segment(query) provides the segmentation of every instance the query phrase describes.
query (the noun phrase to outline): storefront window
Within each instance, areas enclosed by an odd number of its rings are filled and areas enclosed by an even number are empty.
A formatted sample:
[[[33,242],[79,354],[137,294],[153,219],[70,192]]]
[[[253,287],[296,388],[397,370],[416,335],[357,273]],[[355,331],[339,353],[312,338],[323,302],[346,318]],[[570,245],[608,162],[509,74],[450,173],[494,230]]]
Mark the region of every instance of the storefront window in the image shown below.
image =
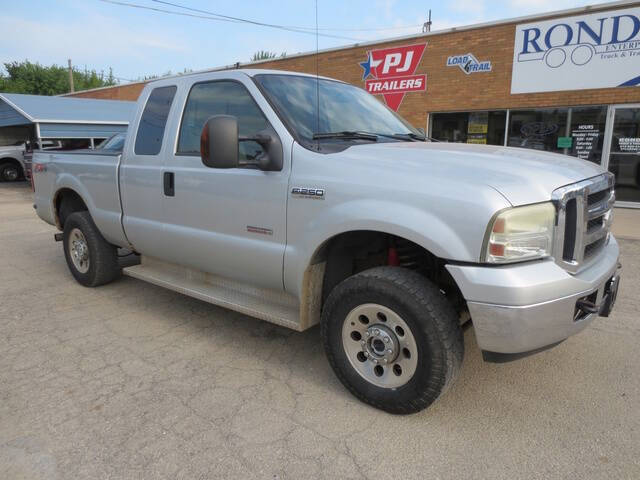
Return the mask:
[[[559,137],[564,137],[566,132],[567,119],[568,115],[568,108],[560,108],[558,109],[514,110],[510,111],[510,119],[508,145],[515,147],[521,147],[552,152],[563,153],[565,147],[561,141],[559,146]]]
[[[431,137],[437,140],[446,142],[500,145],[504,145],[504,136],[506,116],[506,111],[481,111],[477,112],[441,113],[432,114],[431,121]]]
[[[431,137],[439,141],[461,143],[466,143],[468,118],[469,113],[442,113],[438,114],[432,114],[432,118],[431,122],[432,128],[431,133]]]
[[[607,106],[598,106],[594,107],[575,107],[571,108],[571,113],[570,138],[558,140],[564,145],[571,144],[565,153],[586,160],[599,164],[601,163],[607,112]]]
[[[505,145],[505,132],[507,132],[506,145],[565,154],[608,167],[616,177],[616,201],[629,202],[624,206],[640,205],[640,106],[615,106],[597,105],[589,106],[567,107],[521,110],[485,111],[450,113],[435,113],[430,116],[431,135],[434,139],[447,142],[472,143],[494,145]],[[610,149],[608,137],[605,141],[605,131],[611,134]],[[608,109],[613,110],[614,115],[608,118]]]
[[[616,197],[617,201],[640,202],[640,108],[616,108],[614,118],[609,161],[609,170],[616,175]]]

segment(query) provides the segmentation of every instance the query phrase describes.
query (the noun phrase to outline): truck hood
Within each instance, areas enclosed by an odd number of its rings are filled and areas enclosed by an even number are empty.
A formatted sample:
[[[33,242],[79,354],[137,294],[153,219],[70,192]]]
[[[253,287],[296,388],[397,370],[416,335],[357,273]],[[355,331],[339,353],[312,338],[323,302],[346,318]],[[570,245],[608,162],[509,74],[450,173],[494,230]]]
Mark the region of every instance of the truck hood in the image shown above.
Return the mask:
[[[560,187],[601,174],[604,170],[600,166],[593,163],[564,155],[521,148],[434,142],[388,142],[353,146],[339,154],[357,160],[363,159],[370,167],[382,161],[387,169],[392,165],[396,172],[404,171],[411,176],[418,175],[427,177],[432,181],[437,178],[456,179],[462,184],[469,183],[485,184],[497,190],[514,206],[551,200],[552,191]]]

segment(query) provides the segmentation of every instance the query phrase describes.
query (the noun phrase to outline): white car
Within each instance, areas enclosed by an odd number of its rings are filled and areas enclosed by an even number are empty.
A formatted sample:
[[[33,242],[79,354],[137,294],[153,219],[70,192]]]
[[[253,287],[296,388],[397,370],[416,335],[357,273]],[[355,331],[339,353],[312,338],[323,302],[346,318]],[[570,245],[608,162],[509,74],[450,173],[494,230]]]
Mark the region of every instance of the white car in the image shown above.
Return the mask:
[[[26,149],[24,140],[13,145],[0,147],[0,181],[15,181],[24,178],[25,169],[24,158]]]

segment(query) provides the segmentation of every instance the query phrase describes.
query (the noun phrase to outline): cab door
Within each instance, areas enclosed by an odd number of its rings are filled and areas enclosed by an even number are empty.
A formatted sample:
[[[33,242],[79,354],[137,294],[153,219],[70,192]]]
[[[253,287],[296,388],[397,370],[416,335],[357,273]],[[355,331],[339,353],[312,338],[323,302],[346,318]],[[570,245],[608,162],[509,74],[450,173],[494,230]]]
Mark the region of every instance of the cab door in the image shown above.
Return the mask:
[[[123,214],[123,226],[128,240],[140,254],[162,258],[165,254],[163,201],[164,201],[163,169],[165,161],[164,151],[167,137],[165,131],[177,89],[175,85],[157,86],[149,92],[142,112],[138,112],[139,121],[137,131],[129,131],[128,135],[133,136],[127,143],[120,166],[119,183]]]
[[[175,152],[166,157],[165,172],[174,179],[174,191],[164,199],[164,234],[167,242],[169,259],[176,263],[254,286],[279,290],[283,290],[283,259],[286,240],[286,208],[288,175],[290,168],[290,145],[283,145],[285,162],[282,171],[263,171],[250,164],[262,151],[262,147],[256,142],[239,142],[240,167],[227,169],[209,168],[202,163],[200,155],[200,136],[206,120],[214,115],[223,114],[236,116],[240,136],[253,137],[257,132],[274,128],[248,88],[258,90],[243,73],[246,83],[239,79],[225,79],[200,82],[192,85],[186,97],[182,117],[176,131]]]

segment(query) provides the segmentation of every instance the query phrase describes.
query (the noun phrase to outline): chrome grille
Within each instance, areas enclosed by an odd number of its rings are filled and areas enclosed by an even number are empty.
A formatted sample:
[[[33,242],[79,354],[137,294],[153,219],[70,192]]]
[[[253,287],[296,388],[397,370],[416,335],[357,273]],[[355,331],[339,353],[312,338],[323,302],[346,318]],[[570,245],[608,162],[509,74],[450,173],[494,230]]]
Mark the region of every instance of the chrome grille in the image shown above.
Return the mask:
[[[553,200],[556,205],[558,213],[556,234],[554,244],[554,254],[556,262],[572,273],[587,265],[604,247],[608,241],[612,218],[612,209],[615,199],[614,188],[614,177],[610,172],[595,177],[557,189],[553,194]]]

